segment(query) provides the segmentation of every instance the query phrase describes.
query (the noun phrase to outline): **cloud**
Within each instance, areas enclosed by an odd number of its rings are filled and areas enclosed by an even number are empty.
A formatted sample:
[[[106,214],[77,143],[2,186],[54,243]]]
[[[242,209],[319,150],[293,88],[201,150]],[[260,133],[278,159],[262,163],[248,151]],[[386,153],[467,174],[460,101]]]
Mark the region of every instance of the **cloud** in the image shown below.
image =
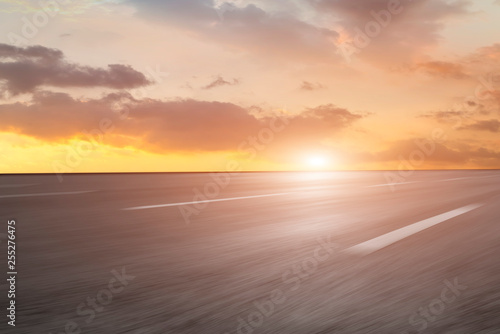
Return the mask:
[[[450,142],[446,144],[442,142],[433,142],[429,147],[435,148],[428,154],[423,154],[421,147],[416,143],[429,143],[429,140],[425,138],[413,138],[415,139],[402,140],[394,142],[385,150],[372,154],[371,159],[377,162],[398,162],[411,159],[412,154],[418,154],[414,152],[420,152],[420,156],[424,158],[419,165],[412,166],[415,168],[426,168],[426,166],[433,166],[436,164],[440,164],[448,166],[451,164],[457,167],[473,166],[478,166],[489,167],[494,166],[498,167],[500,164],[500,151],[497,151],[483,147],[475,147],[457,142]]]
[[[343,38],[354,43],[356,38],[360,40],[366,37],[360,37],[379,22],[380,31],[376,34],[371,33],[368,45],[362,49],[359,57],[374,63],[393,66],[404,63],[418,57],[426,54],[429,48],[437,45],[442,39],[441,32],[450,18],[459,17],[469,14],[468,7],[471,1],[461,0],[454,1],[436,0],[399,1],[400,6],[395,7],[394,14],[388,15],[388,0],[309,0],[317,10],[331,15],[336,22],[344,29],[348,37]]]
[[[308,108],[300,114],[293,117],[294,120],[299,121],[300,124],[314,123],[318,120],[327,127],[332,128],[339,128],[347,126],[351,124],[355,121],[365,117],[364,115],[358,114],[353,113],[346,109],[337,106],[332,104],[326,104],[328,105],[323,105],[313,108]]]
[[[485,84],[487,89],[491,91],[500,83],[500,72],[498,69],[500,65],[500,43],[496,43],[488,46],[478,48],[474,52],[457,58],[452,61],[431,60],[423,61],[416,61],[411,65],[402,66],[403,71],[414,72],[422,72],[434,77],[448,79],[467,79],[474,82],[480,81],[483,84]]]
[[[483,131],[495,132],[494,133],[500,132],[500,121],[496,119],[492,119],[488,120],[483,120],[477,121],[474,123],[460,127],[459,130],[464,130]]]
[[[132,0],[130,1],[137,9],[138,15],[148,20],[155,20],[178,28],[192,36],[204,40],[208,40],[232,51],[263,55],[267,59],[277,58],[283,61],[297,61],[312,60],[330,63],[342,59],[336,53],[335,41],[340,35],[332,29],[317,26],[312,23],[303,21],[291,12],[269,12],[252,3],[242,7],[227,3],[221,10],[212,0]]]
[[[273,145],[269,150],[271,154],[270,158],[280,155],[294,156],[299,152],[308,152],[316,150],[324,150],[329,148],[328,142],[342,135],[344,131],[352,128],[354,124],[364,118],[368,117],[369,113],[355,113],[333,104],[326,104],[315,107],[305,109],[300,113],[288,117],[288,124],[285,131],[281,132],[274,140]]]
[[[431,60],[423,61],[415,61],[413,65],[408,65],[401,67],[408,72],[422,72],[434,77],[446,79],[467,79],[471,81],[477,82],[478,78],[482,82],[486,82],[489,90],[500,82],[500,71],[497,70],[500,65],[500,42],[489,46],[479,48],[467,55],[459,57],[452,61]]]
[[[232,81],[228,81],[223,78],[224,77],[219,76],[213,81],[207,85],[202,88],[207,90],[222,86],[229,85],[235,85],[239,84],[239,80],[237,79],[233,79]]]
[[[398,14],[393,14],[387,19],[383,13],[387,13],[389,0],[300,0],[302,11],[292,6],[276,9],[258,2],[241,1],[236,4],[228,1],[221,6],[212,0],[129,0],[138,9],[137,14],[149,20],[153,19],[178,28],[182,31],[203,40],[208,40],[226,48],[239,52],[255,53],[270,58],[276,57],[286,61],[314,61],[333,64],[344,61],[341,55],[343,48],[338,48],[339,44],[347,42],[351,44],[363,38],[360,34],[366,34],[367,24],[375,23],[381,26],[380,32],[369,38],[368,45],[363,47],[359,57],[375,64],[393,67],[423,58],[431,48],[437,46],[443,39],[440,33],[451,19],[463,17],[472,13],[469,9],[470,0],[434,0],[400,1]],[[440,65],[429,63],[427,67]],[[381,25],[381,20],[388,20]]]
[[[63,54],[60,50],[47,48],[42,46],[34,46],[23,48],[11,45],[5,44],[0,44],[0,59],[10,58],[13,59],[26,59],[41,60],[48,63],[56,62],[62,60]]]
[[[444,111],[433,111],[420,114],[416,117],[438,122],[456,130],[472,130],[479,131],[500,132],[500,121],[497,119],[484,120],[485,117],[497,114],[500,114],[500,90],[489,90],[485,87],[481,87],[486,89],[485,96],[481,98],[463,97],[459,103],[456,103],[453,109]]]
[[[314,83],[307,81],[303,81],[301,84],[300,89],[306,91],[311,91],[320,90],[326,88],[325,86],[320,83]]]
[[[469,113],[465,111],[457,111],[452,110],[448,111],[437,111],[425,113],[421,115],[417,116],[421,118],[431,119],[441,123],[451,123],[470,117],[470,113]]]
[[[496,43],[495,44],[488,46],[479,48],[467,59],[471,62],[478,63],[490,62],[493,62],[498,64],[500,61],[500,43]]]
[[[419,146],[417,146],[416,142],[428,142],[428,140],[424,138],[416,138],[414,139],[402,140],[392,143],[390,147],[385,150],[374,153],[375,160],[384,162],[391,161],[396,161],[408,159],[413,152],[421,152]],[[425,160],[424,163],[436,162],[441,163],[453,163],[458,164],[466,162],[468,158],[463,154],[460,151],[449,148],[442,143],[434,143],[435,149],[433,153],[425,156]]]
[[[470,77],[464,72],[464,66],[461,64],[449,62],[441,61],[428,61],[416,64],[416,69],[424,72],[432,76],[444,78],[461,79],[465,79]]]
[[[99,128],[101,123],[105,122],[113,125],[113,131],[106,136],[105,144],[118,147],[131,147],[152,152],[169,152],[224,151],[237,150],[240,144],[250,136],[255,136],[263,129],[269,127],[270,121],[279,117],[266,112],[262,117],[255,116],[250,110],[231,103],[227,103],[184,99],[169,101],[149,99],[138,100],[126,93],[113,93],[99,99],[79,100],[64,93],[36,92],[30,104],[16,103],[0,105],[0,131],[16,133],[36,138],[48,142],[66,142],[74,138],[88,139],[88,134]],[[279,115],[288,126],[283,133],[283,140],[288,142],[317,143],[341,130],[350,126],[354,122],[364,117],[333,105],[325,105],[314,108],[309,108],[296,115]]]
[[[143,74],[126,65],[114,64],[108,65],[108,69],[90,67],[71,63],[65,60],[63,54],[60,50],[52,49],[41,46],[32,46],[23,48],[5,44],[0,44],[0,92],[16,95],[23,93],[33,93],[37,88],[49,86],[58,87],[105,87],[119,89],[134,88],[147,85],[151,83]]]

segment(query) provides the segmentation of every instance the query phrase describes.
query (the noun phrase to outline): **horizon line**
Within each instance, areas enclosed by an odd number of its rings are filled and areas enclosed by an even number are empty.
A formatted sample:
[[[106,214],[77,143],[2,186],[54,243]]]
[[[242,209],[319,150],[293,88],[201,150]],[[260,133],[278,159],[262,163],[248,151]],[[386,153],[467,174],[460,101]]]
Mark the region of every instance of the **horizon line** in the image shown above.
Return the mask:
[[[271,171],[253,171],[249,170],[241,171],[176,171],[154,172],[80,172],[62,173],[65,175],[98,175],[121,174],[188,174],[227,173],[233,174],[244,173],[317,173],[349,172],[399,172],[399,170],[391,169],[365,169],[367,170],[359,169],[354,169],[352,170],[293,170]],[[445,171],[499,171],[500,168],[478,168],[474,169],[466,168],[463,169],[451,168],[445,169],[417,169],[413,171],[418,172]],[[27,173],[17,173],[0,173],[0,176],[8,176],[17,175],[21,176],[26,175],[61,175],[61,173],[48,173],[39,172]]]

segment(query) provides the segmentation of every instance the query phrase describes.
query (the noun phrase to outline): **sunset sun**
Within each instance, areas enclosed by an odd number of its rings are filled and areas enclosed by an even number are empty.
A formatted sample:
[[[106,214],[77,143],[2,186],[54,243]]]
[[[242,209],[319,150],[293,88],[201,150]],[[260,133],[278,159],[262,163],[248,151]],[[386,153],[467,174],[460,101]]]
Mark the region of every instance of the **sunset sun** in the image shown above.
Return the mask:
[[[313,169],[325,169],[330,167],[331,163],[331,159],[327,156],[323,154],[312,154],[306,157],[306,164],[308,168]]]

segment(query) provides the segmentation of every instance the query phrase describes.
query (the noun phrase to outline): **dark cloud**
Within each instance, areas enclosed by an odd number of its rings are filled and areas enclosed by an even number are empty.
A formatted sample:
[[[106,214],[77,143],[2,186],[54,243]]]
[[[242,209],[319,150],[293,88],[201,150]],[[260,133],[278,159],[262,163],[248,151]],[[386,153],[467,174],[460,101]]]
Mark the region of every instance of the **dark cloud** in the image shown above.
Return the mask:
[[[19,59],[24,60],[29,60],[29,59],[42,61],[48,63],[53,63],[62,60],[63,56],[62,51],[55,49],[48,48],[41,46],[34,46],[23,48],[11,45],[5,44],[0,44],[0,59],[15,60]]]
[[[320,90],[326,88],[325,86],[319,83],[314,83],[307,81],[303,81],[301,84],[300,89],[306,91],[311,91]]]
[[[129,66],[117,64],[108,65],[107,69],[84,66],[67,62],[61,51],[40,46],[34,46],[23,48],[5,44],[0,44],[0,82],[3,93],[17,94],[34,92],[37,88],[45,86],[64,87],[105,87],[117,89],[134,88],[150,84],[149,80],[141,73]]]
[[[500,121],[496,119],[491,119],[489,120],[483,120],[477,121],[474,123],[460,127],[459,130],[464,130],[483,131],[493,132],[495,133],[500,132]]]
[[[336,31],[309,23],[301,20],[290,13],[278,13],[268,12],[253,4],[243,7],[227,4],[219,9],[212,0],[135,0],[130,1],[138,10],[138,15],[142,16],[149,20],[153,19],[190,32],[190,36],[194,36],[204,40],[209,40],[237,52],[259,53],[269,59],[276,57],[283,61],[310,60],[329,62],[340,60],[340,56],[336,54],[335,40],[340,36]]]
[[[416,2],[412,1],[401,1],[395,0],[391,1],[385,0],[309,0],[312,4],[321,9],[332,10],[332,14],[339,17],[347,22],[357,23],[366,22],[373,19],[372,12],[377,12],[388,8],[391,2],[403,8],[402,14],[407,11],[406,17],[394,16],[391,21],[403,21],[407,19],[413,19],[422,18],[423,14],[427,14],[426,20],[420,20],[424,22],[424,26],[438,20],[445,18],[468,13],[467,7],[470,5],[470,1],[462,0],[424,0]]]
[[[100,99],[79,100],[62,93],[39,92],[34,94],[31,104],[16,103],[0,105],[0,131],[13,132],[33,137],[50,142],[64,142],[75,137],[86,138],[84,133],[91,133],[98,128],[103,120],[114,125],[114,130],[107,135],[105,143],[112,146],[121,147],[131,146],[140,149],[154,152],[189,151],[208,151],[237,150],[240,144],[250,136],[255,136],[263,129],[268,127],[272,120],[278,118],[268,113],[258,118],[249,110],[231,103],[185,100],[163,101],[151,99],[137,100],[125,93],[110,94]],[[308,143],[317,143],[365,116],[331,105],[325,105],[308,109],[297,115],[281,115],[281,121],[288,124],[280,141]]]
[[[239,84],[239,80],[237,79],[233,79],[232,81],[228,81],[223,78],[223,77],[220,76],[207,85],[202,88],[205,89],[211,89],[222,86],[230,85],[235,85]]]
[[[424,54],[429,47],[438,44],[441,40],[440,32],[449,18],[465,15],[469,13],[468,6],[472,2],[464,0],[449,1],[441,0],[399,1],[400,6],[390,8],[397,8],[391,15],[387,15],[390,1],[386,0],[309,0],[317,10],[323,13],[329,13],[346,31],[352,38],[363,36],[359,31],[366,33],[370,28],[376,32],[373,27],[379,21],[380,30],[371,36],[359,56],[369,61],[392,66],[410,61],[416,56]]]

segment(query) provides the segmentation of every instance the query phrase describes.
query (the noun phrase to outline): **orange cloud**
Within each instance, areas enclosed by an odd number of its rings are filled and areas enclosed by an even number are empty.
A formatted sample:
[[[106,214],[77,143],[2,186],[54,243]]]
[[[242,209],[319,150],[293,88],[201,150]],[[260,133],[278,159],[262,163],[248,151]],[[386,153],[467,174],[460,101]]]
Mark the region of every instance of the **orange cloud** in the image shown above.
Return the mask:
[[[458,129],[462,130],[485,131],[497,133],[500,132],[500,121],[497,119],[490,119],[488,120],[483,120],[477,121],[471,124],[463,126]]]
[[[443,78],[464,79],[469,77],[464,71],[464,66],[460,64],[450,62],[440,61],[428,61],[426,62],[421,62],[416,65],[416,69],[424,72],[432,76],[442,77]]]
[[[137,100],[125,93],[114,93],[99,99],[78,100],[65,93],[39,92],[34,95],[30,104],[15,103],[0,105],[0,117],[3,121],[0,125],[0,130],[22,134],[51,142],[64,142],[76,137],[89,140],[96,139],[95,131],[104,126],[109,130],[105,139],[107,145],[122,147],[128,146],[152,152],[182,151],[187,152],[237,150],[240,144],[250,136],[255,135],[273,121],[288,124],[281,140],[291,144],[295,142],[306,142],[318,144],[333,133],[347,127],[364,116],[333,105],[326,105],[307,109],[296,115],[288,115],[255,117],[249,110],[231,103],[200,101],[190,99],[184,100],[163,101],[151,99]]]
[[[390,147],[385,150],[377,152],[371,155],[371,160],[377,162],[402,162],[410,165],[413,169],[426,168],[432,168],[432,166],[444,166],[454,168],[481,167],[498,167],[500,164],[500,151],[497,151],[483,147],[473,147],[469,145],[458,142],[446,142],[448,143],[434,141],[432,142],[425,138],[415,138],[413,139],[403,140],[392,143]],[[412,164],[411,159],[414,159],[419,162]],[[364,161],[371,161],[369,159]]]

